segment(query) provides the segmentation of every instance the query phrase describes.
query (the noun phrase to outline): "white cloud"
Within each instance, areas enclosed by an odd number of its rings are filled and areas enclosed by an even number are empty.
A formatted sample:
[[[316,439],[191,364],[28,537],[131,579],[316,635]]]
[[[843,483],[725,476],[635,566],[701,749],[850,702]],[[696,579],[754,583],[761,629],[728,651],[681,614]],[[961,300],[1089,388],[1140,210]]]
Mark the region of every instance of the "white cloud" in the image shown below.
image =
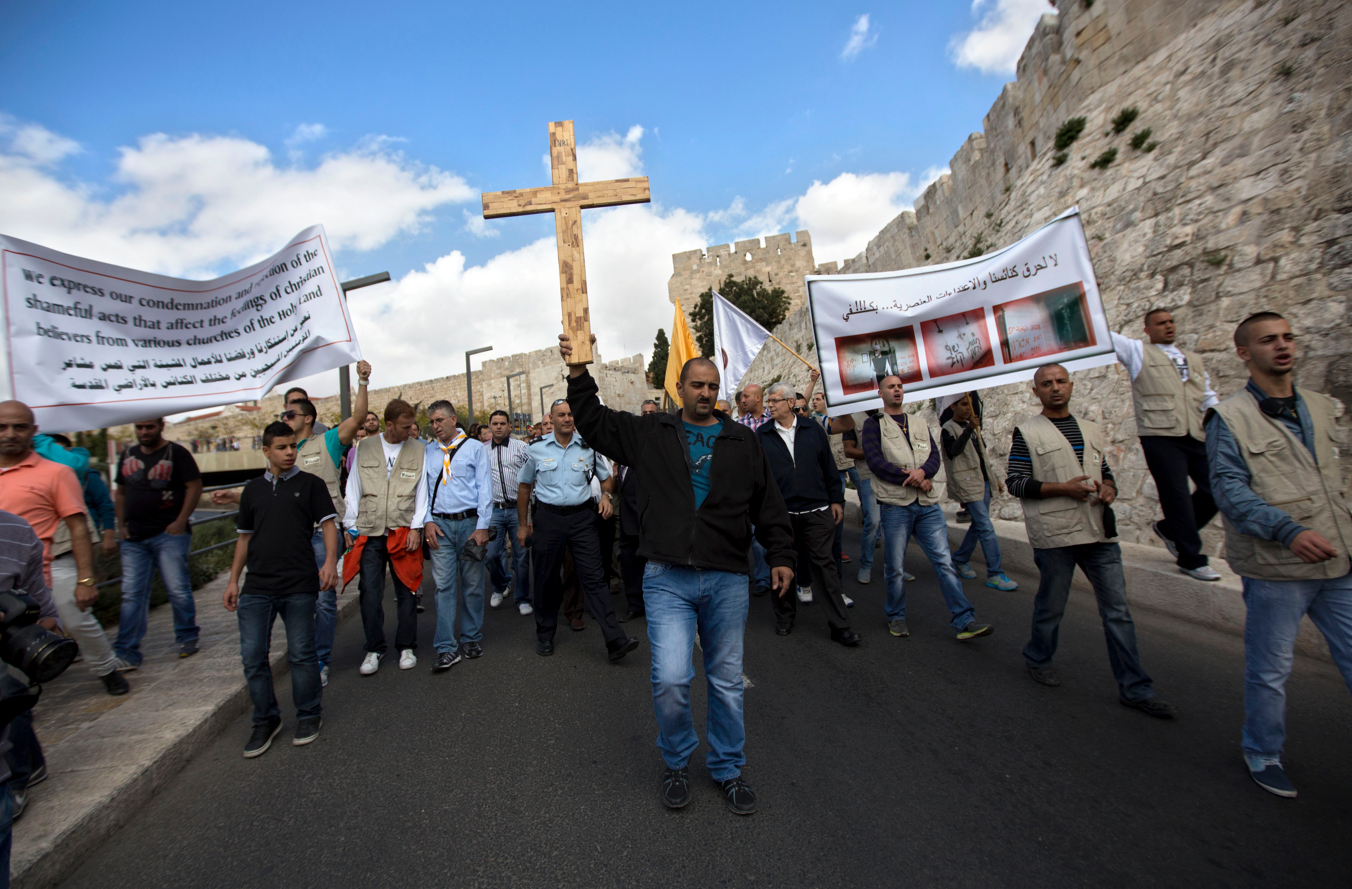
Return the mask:
[[[745,217],[747,213],[744,198],[736,196],[727,209],[711,211],[705,217],[707,222],[717,225],[729,224],[738,219]]]
[[[613,131],[597,135],[577,148],[578,177],[580,182],[599,181],[635,177],[643,175],[641,140],[645,132],[643,126],[633,125],[623,137]],[[549,152],[542,154],[542,163],[548,175],[552,172]]]
[[[468,210],[462,210],[465,221],[464,230],[477,238],[491,238],[500,236],[500,230],[488,223],[479,212],[472,212]]]
[[[205,278],[265,257],[302,228],[322,222],[335,249],[371,250],[425,226],[435,208],[478,197],[459,176],[410,160],[391,147],[392,140],[372,137],[351,149],[323,156],[313,168],[279,168],[265,146],[239,137],[152,134],[121,150],[111,188],[64,180],[50,166],[79,148],[75,143],[33,125],[0,123],[0,231],[56,249],[121,265],[173,275]]]
[[[287,146],[293,148],[305,143],[323,138],[328,132],[327,127],[321,123],[313,123],[311,124],[299,124],[293,134],[285,141]]]
[[[950,57],[959,68],[974,68],[986,74],[1013,74],[1022,51],[1041,16],[1056,11],[1044,0],[973,0],[972,15],[981,17],[973,30],[952,37],[949,46]]]
[[[861,14],[852,26],[849,38],[841,54],[841,58],[847,61],[853,60],[865,49],[875,44],[878,36],[870,33],[870,16],[866,14]]]

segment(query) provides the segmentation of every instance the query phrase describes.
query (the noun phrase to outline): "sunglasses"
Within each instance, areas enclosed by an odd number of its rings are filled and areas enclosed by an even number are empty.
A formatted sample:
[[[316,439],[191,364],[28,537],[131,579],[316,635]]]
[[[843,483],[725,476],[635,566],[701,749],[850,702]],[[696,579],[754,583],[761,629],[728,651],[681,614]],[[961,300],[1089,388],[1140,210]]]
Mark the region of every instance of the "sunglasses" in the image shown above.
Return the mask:
[[[566,398],[562,398],[556,400],[552,402],[551,407],[568,402]]]
[[[294,410],[287,410],[279,414],[279,419],[284,420],[290,420],[296,418],[299,414],[299,412]]]

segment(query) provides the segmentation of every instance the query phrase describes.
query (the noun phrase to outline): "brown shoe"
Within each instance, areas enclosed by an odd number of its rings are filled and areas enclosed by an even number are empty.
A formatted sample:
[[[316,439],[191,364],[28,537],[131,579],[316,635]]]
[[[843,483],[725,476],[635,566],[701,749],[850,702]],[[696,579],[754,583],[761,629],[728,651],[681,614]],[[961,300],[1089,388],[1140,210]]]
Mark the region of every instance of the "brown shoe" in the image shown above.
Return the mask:
[[[569,626],[574,631],[581,631],[585,629],[585,624],[581,618],[577,618],[569,620]]]

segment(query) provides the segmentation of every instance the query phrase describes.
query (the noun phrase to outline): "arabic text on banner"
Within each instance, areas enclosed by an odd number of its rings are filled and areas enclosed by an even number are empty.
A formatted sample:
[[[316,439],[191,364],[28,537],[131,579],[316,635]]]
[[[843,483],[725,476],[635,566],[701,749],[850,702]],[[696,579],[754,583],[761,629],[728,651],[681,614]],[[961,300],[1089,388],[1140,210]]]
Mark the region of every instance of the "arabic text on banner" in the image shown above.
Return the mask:
[[[45,431],[65,431],[107,427],[147,418],[260,398],[275,384],[348,364],[360,358],[360,352],[333,267],[322,225],[302,231],[276,255],[238,272],[205,282],[170,278],[76,257],[0,235],[0,283],[5,319],[3,360],[12,397],[31,405]]]
[[[1077,208],[1072,209],[1026,238],[1002,250],[965,261],[895,272],[807,277],[810,311],[829,413],[835,415],[881,407],[877,383],[883,376],[897,374],[905,381],[907,402],[1030,379],[1038,367],[1055,361],[1072,370],[1107,364],[1116,359]]]

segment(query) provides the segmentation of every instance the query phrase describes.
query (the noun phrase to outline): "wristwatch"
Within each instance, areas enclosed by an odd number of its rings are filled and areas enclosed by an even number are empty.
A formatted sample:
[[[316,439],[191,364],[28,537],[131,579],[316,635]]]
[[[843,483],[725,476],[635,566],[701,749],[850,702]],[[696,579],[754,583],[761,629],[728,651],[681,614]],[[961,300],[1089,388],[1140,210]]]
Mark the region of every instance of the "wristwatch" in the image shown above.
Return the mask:
[[[77,581],[77,586],[96,586],[96,580],[93,578],[82,578]]]

